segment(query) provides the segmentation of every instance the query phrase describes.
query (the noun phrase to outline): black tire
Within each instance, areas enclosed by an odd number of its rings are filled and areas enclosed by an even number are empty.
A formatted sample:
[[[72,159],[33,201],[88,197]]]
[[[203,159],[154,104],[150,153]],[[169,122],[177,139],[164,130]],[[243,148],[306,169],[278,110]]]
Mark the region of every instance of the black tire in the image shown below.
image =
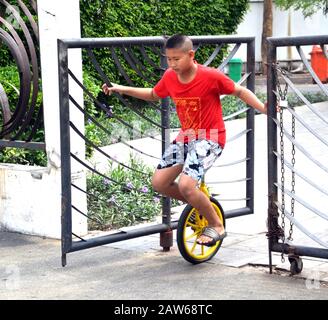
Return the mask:
[[[196,255],[197,254],[192,254],[188,245],[185,240],[185,235],[187,232],[193,232],[195,233],[201,231],[201,226],[194,227],[188,227],[186,224],[190,222],[190,218],[196,210],[190,205],[187,205],[184,209],[179,219],[177,230],[177,242],[179,250],[184,259],[189,262],[193,264],[198,264],[212,259],[222,245],[223,240],[217,242],[216,246],[212,247],[201,246],[197,244],[199,250],[206,250],[206,254],[202,254]],[[210,200],[219,216],[222,224],[223,224],[225,228],[225,221],[224,212],[220,204],[215,198],[211,197]],[[203,217],[201,218],[204,219],[203,223],[207,223],[206,219]],[[195,235],[195,242],[197,238]]]

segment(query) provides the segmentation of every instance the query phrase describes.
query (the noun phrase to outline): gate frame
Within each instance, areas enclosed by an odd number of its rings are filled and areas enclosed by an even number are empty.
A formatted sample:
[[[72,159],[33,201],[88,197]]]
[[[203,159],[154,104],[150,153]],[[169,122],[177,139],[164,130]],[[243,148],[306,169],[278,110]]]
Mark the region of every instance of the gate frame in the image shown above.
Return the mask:
[[[61,217],[62,225],[62,266],[66,265],[66,254],[72,252],[81,250],[93,247],[152,234],[160,233],[160,243],[164,251],[168,251],[173,244],[173,235],[172,230],[177,229],[178,221],[171,221],[171,207],[170,198],[164,198],[162,213],[162,223],[125,232],[119,232],[109,235],[81,241],[72,241],[72,217],[70,139],[69,109],[68,50],[73,48],[86,49],[101,48],[118,45],[159,45],[163,53],[165,37],[158,37],[138,37],[104,38],[62,39],[58,39],[58,63],[59,85],[60,119],[60,126],[61,160],[62,168],[61,172],[62,182],[62,213]],[[225,213],[225,217],[229,218],[252,214],[254,210],[254,119],[255,112],[253,108],[247,109],[247,116],[246,127],[247,131],[246,138],[246,177],[249,178],[246,182],[246,207],[230,210]],[[250,74],[247,79],[247,88],[253,92],[255,91],[255,37],[221,36],[191,36],[192,41],[196,44],[247,44],[247,57],[246,72]],[[169,128],[169,113],[167,109],[169,98],[161,100],[162,114],[162,126]],[[166,130],[162,130],[162,138],[164,141],[162,144],[163,151],[167,142]],[[161,67],[165,69],[167,68],[165,56],[161,56]]]
[[[268,105],[267,124],[267,137],[268,143],[267,147],[268,161],[268,234],[269,262],[270,273],[272,273],[272,252],[277,252],[287,254],[293,256],[307,256],[328,259],[328,249],[312,247],[292,245],[278,242],[279,238],[275,233],[275,229],[278,225],[278,208],[275,203],[278,199],[278,187],[274,184],[278,182],[278,163],[277,158],[274,153],[277,152],[277,137],[278,131],[276,125],[273,120],[277,118],[276,106],[277,102],[276,96],[274,93],[277,87],[277,81],[274,70],[274,64],[277,63],[277,48],[280,47],[310,45],[324,45],[328,43],[328,35],[322,35],[320,36],[279,37],[273,37],[267,38],[268,50],[267,61],[268,65],[267,80],[267,101]]]

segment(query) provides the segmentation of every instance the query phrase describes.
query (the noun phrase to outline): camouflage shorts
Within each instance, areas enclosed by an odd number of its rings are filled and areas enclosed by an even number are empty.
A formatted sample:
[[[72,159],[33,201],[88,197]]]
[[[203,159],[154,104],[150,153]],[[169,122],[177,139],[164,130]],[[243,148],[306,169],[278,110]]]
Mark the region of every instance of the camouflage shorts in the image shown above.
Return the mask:
[[[157,165],[157,169],[169,168],[169,167],[177,165],[183,165],[182,172],[197,181],[200,181],[208,169],[212,166],[215,161],[221,154],[223,150],[221,146],[218,144],[209,140],[194,140],[188,143],[174,142],[166,149],[158,166]]]

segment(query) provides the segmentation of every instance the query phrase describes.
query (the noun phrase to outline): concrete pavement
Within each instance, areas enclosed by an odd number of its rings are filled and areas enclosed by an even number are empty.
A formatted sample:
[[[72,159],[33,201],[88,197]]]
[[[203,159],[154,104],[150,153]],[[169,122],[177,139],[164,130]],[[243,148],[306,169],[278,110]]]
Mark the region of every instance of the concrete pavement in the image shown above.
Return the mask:
[[[141,300],[217,300],[243,299],[266,300],[276,299],[281,300],[297,299],[316,300],[328,298],[328,284],[290,276],[285,271],[276,271],[270,275],[267,268],[259,266],[250,266],[246,264],[241,267],[233,267],[223,264],[224,255],[219,252],[217,258],[207,263],[194,266],[188,263],[179,255],[176,246],[169,252],[164,253],[159,250],[158,243],[155,248],[139,250],[118,249],[111,246],[104,246],[73,253],[68,255],[68,264],[65,268],[61,267],[60,252],[60,241],[12,233],[0,232],[1,246],[0,299],[31,299],[36,300],[69,299],[78,300],[82,299]]]

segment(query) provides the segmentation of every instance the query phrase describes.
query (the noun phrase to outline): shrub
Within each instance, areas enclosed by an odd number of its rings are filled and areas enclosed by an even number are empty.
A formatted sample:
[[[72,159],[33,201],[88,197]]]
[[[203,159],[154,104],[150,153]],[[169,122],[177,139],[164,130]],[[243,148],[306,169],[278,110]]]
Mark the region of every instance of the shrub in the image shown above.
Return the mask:
[[[0,70],[0,82],[2,85],[6,93],[9,102],[10,110],[14,112],[19,96],[19,91],[20,85],[19,72],[16,66],[14,65],[6,65],[8,66],[1,67]],[[2,113],[0,113],[0,120],[2,123]]]
[[[0,43],[0,67],[7,66],[12,64],[13,58],[9,50],[6,45],[5,46],[1,40]],[[16,9],[18,9],[18,13],[25,23],[27,28],[30,30],[30,34],[34,37],[34,34],[30,25],[28,18],[23,11],[19,5],[18,0],[10,0],[9,3]],[[11,23],[18,24],[12,13],[5,8],[4,4],[0,3],[0,16],[6,20]],[[23,1],[25,5],[29,10],[33,17],[34,21],[38,22],[38,18],[31,6],[30,1]],[[18,35],[25,45],[25,48],[27,48],[27,44],[22,28],[19,27],[14,30],[18,33]],[[2,23],[1,25],[1,29],[9,30]]]
[[[231,1],[227,0],[177,0],[173,2],[168,0],[95,0],[80,0],[81,14],[82,37],[115,37],[152,36],[171,35],[175,33],[182,33],[190,35],[209,35],[230,34],[234,33],[238,25],[241,21],[248,7],[248,0],[242,0]],[[110,56],[110,52],[107,49],[95,50],[95,55],[111,81],[119,81],[119,83],[124,83],[117,70]],[[143,86],[148,85],[136,73],[129,70],[128,73],[132,80],[136,85]],[[96,72],[92,66],[89,58],[84,54],[84,64],[89,72],[97,79]],[[200,49],[197,53],[197,58],[201,64],[203,59],[208,56],[206,49]],[[157,82],[160,76],[157,71],[158,77],[149,77],[150,82]],[[150,71],[154,71],[151,66],[146,66]],[[216,60],[220,61],[222,55]]]
[[[313,93],[309,92],[305,92],[307,93],[303,93],[304,97],[311,103],[316,103],[320,102],[327,101],[328,99],[326,95],[320,92],[315,92]],[[304,105],[304,102],[294,93],[289,93],[287,96],[288,105],[294,107]]]
[[[130,160],[128,166],[135,170],[145,173],[144,175],[135,171],[129,170],[120,165],[114,167],[113,162],[109,162],[110,167],[106,175],[120,184],[117,184],[96,174],[92,174],[87,177],[87,191],[94,196],[89,196],[88,203],[88,213],[91,218],[88,222],[90,229],[98,229],[105,230],[133,225],[139,222],[151,221],[155,217],[159,215],[161,211],[161,204],[160,197],[152,190],[151,179],[153,169],[145,165],[140,159],[130,156]],[[176,204],[177,200],[172,203]]]
[[[227,0],[177,0],[173,2],[169,0],[80,0],[81,13],[82,33],[82,37],[108,37],[141,36],[170,35],[176,33],[183,33],[191,35],[207,35],[232,34],[236,29],[248,7],[248,0],[242,0],[231,1]]]
[[[44,166],[47,164],[47,160],[46,155],[44,151],[38,151],[25,149],[15,148],[2,148],[0,154],[0,163],[13,163],[18,164],[33,165]],[[9,105],[11,112],[14,112],[16,105],[18,101],[20,84],[19,73],[15,65],[8,65],[0,68],[0,82],[4,88],[9,101]],[[33,141],[37,142],[44,141],[44,128],[39,128],[34,136]],[[41,104],[42,98],[42,94],[40,91],[37,98],[36,109],[33,117],[36,117],[38,109]],[[29,136],[31,131],[31,125],[18,139],[23,140]],[[0,111],[0,123],[3,123],[3,115]],[[33,119],[31,123],[33,125]]]
[[[45,166],[47,165],[47,157],[45,152],[43,151],[37,150],[33,150],[18,148],[11,148],[7,147],[9,148],[0,148],[0,163],[9,163],[26,165]]]

